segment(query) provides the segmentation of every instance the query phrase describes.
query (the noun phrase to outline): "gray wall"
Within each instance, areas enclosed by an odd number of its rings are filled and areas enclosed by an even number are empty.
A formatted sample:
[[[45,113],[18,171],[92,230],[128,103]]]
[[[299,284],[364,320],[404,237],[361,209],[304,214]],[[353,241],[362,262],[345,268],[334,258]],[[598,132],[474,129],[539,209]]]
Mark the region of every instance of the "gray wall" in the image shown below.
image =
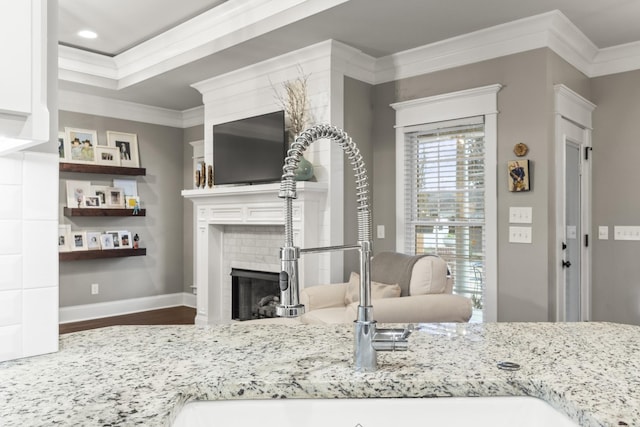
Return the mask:
[[[372,86],[351,78],[345,78],[344,85],[344,128],[356,144],[363,158],[368,173],[370,190],[369,196],[372,197],[374,185],[373,178],[373,146],[371,133],[373,116],[372,93]],[[344,244],[356,243],[358,238],[357,227],[357,212],[355,180],[352,168],[345,156],[344,202]],[[359,271],[359,253],[355,251],[345,251],[344,256],[344,280],[347,281],[352,271]],[[374,226],[374,249],[377,243],[375,239],[375,218],[373,218]]]
[[[194,243],[193,202],[185,199],[183,202],[183,276],[184,292],[193,293],[191,287],[194,283],[194,273],[193,247]],[[184,129],[183,140],[183,189],[194,189],[193,148],[189,142],[199,141],[204,139],[204,125],[200,125]]]
[[[567,72],[565,63],[554,58],[555,54],[545,48],[527,52],[374,86],[373,155],[373,174],[375,178],[373,215],[377,224],[385,224],[388,238],[376,242],[375,252],[395,249],[395,112],[389,105],[398,102],[498,83],[504,86],[498,94],[498,146],[497,150],[498,206],[498,321],[546,321],[552,317],[549,296],[550,259],[548,230],[553,229],[550,209],[553,156],[553,84],[562,82],[553,79],[567,77],[567,85],[574,85],[576,80],[582,82],[578,75]],[[512,147],[519,142],[525,142],[531,149],[526,157],[531,161],[532,191],[525,193],[510,193],[507,189],[506,162],[515,158]],[[529,245],[508,243],[508,210],[510,206],[531,206],[533,210],[533,242]]]
[[[183,188],[183,129],[69,112],[59,111],[59,129],[64,130],[64,126],[97,130],[99,144],[106,144],[106,131],[111,130],[137,134],[141,166],[146,168],[147,176],[137,177],[139,193],[142,207],[147,209],[147,217],[112,217],[108,218],[64,217],[62,208],[66,205],[66,194],[65,179],[86,180],[98,185],[110,185],[113,178],[131,178],[129,177],[94,174],[60,173],[60,222],[70,224],[72,229],[93,230],[127,230],[139,234],[141,247],[147,248],[147,257],[137,257],[65,262],[60,263],[60,307],[183,292],[183,202],[180,192]],[[100,295],[91,295],[90,286],[93,282],[100,285]]]
[[[613,225],[640,225],[640,199],[637,186],[640,181],[633,173],[637,170],[640,156],[640,146],[638,134],[638,123],[640,116],[640,70],[591,79],[593,100],[597,107],[594,114],[593,149],[593,196],[592,235],[597,236],[597,226],[609,226],[609,240],[593,240],[593,273],[592,308],[593,320],[618,322],[640,325],[640,241],[613,241]]]

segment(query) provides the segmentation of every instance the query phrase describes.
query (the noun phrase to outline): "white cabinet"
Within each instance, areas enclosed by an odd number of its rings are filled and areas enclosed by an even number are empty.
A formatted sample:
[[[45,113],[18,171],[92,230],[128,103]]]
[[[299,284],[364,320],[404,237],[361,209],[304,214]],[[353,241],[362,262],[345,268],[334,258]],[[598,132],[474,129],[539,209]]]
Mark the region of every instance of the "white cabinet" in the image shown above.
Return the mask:
[[[0,5],[0,54],[3,59],[3,65],[0,70],[0,155],[38,144],[49,140],[49,113],[47,107],[47,5],[46,0],[1,0]]]

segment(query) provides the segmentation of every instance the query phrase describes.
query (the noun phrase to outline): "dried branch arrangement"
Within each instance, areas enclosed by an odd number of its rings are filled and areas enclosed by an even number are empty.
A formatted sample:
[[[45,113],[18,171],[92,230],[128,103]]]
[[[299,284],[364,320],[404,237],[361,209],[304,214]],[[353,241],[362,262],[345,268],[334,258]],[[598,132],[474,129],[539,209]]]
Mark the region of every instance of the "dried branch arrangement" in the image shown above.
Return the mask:
[[[298,78],[281,83],[285,93],[275,92],[276,96],[285,113],[289,120],[289,131],[293,137],[303,131],[307,125],[309,119],[308,104],[307,85],[308,75],[301,74]]]

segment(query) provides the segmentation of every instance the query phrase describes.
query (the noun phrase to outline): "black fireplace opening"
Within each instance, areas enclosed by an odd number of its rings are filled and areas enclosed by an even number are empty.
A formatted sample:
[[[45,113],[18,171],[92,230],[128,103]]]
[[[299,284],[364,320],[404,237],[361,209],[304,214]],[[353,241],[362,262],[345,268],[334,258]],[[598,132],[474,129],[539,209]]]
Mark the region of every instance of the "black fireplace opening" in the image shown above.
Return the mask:
[[[279,297],[280,293],[279,284],[279,274],[277,273],[238,269],[232,269],[231,273],[232,281],[232,319],[241,321],[264,318],[276,317],[276,307],[279,303]]]

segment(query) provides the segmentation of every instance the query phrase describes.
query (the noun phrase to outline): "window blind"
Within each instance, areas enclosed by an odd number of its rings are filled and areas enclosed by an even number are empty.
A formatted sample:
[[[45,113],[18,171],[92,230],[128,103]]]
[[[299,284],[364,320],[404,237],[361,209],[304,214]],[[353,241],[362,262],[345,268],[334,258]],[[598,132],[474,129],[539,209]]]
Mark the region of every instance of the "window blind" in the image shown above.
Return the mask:
[[[446,260],[454,277],[454,292],[471,297],[476,308],[481,308],[482,298],[485,244],[485,153],[483,116],[405,128],[405,157],[404,161],[405,181],[405,252],[419,254],[426,253],[437,254]]]

